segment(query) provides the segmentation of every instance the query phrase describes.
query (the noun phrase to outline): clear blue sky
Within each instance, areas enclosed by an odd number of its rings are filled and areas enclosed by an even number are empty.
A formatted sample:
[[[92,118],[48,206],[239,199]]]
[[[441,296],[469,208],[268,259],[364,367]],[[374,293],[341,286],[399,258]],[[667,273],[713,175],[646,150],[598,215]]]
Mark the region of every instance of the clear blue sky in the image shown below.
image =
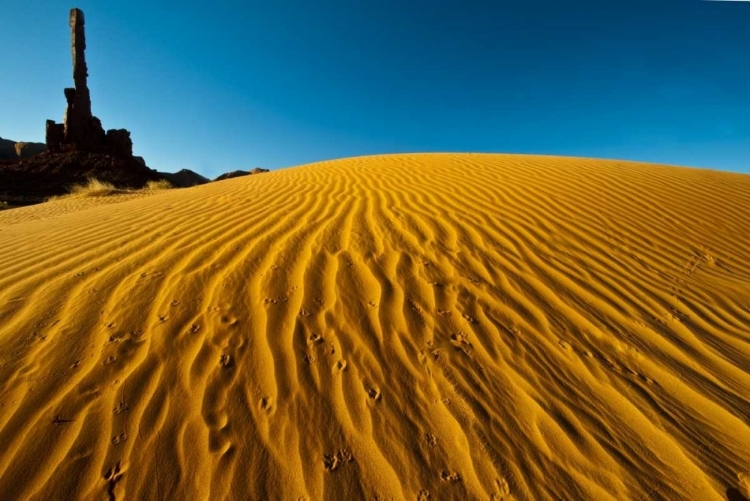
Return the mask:
[[[332,158],[380,153],[431,151],[515,152],[631,159],[750,172],[750,2],[706,2],[699,0],[485,0],[389,0],[185,1],[155,6],[144,0],[0,0],[0,45],[3,53],[0,86],[0,137],[43,142],[45,118],[61,121],[65,103],[63,88],[72,84],[67,11],[74,5],[84,10],[87,24],[88,59],[93,110],[107,128],[129,128],[136,152],[158,170],[192,169],[210,177],[232,169],[276,168]]]

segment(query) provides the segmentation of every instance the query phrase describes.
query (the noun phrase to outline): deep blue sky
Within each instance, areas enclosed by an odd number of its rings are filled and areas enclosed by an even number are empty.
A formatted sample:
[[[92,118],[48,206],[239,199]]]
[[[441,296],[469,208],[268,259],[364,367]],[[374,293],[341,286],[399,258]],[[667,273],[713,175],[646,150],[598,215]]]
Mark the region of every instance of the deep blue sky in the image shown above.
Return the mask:
[[[275,168],[326,159],[378,153],[429,151],[468,151],[554,154],[642,160],[750,172],[750,2],[706,2],[699,0],[485,0],[396,0],[183,1],[156,7],[144,0],[0,0],[0,44],[3,54],[0,81],[0,137],[43,142],[45,118],[61,121],[65,103],[63,88],[72,84],[67,11],[74,5],[85,10],[92,109],[107,128],[129,128],[136,152],[159,170],[193,169],[207,175],[257,166]]]

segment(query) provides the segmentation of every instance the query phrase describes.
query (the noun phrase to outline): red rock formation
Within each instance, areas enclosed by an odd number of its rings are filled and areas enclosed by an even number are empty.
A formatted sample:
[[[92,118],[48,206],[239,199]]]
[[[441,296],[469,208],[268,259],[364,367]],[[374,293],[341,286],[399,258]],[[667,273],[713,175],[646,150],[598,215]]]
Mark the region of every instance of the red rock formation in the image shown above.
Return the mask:
[[[63,124],[58,124],[51,120],[46,121],[46,142],[48,150],[55,152],[72,150],[111,154],[128,158],[132,157],[132,143],[129,132],[124,129],[113,129],[105,132],[99,119],[92,115],[90,93],[87,84],[88,70],[85,57],[86,42],[85,35],[85,17],[80,9],[74,8],[70,10],[69,23],[71,30],[71,47],[74,87],[63,89],[67,103]]]

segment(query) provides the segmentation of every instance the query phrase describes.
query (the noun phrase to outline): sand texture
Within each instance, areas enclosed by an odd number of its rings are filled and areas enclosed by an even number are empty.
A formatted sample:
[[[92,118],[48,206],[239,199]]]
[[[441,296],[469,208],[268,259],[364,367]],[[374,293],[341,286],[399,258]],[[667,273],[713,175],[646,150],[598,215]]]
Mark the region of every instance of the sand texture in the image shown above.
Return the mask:
[[[0,213],[0,500],[222,500],[487,499],[501,500],[747,499],[750,487],[750,176],[616,161],[511,155],[419,154],[354,158],[320,163],[116,202],[60,201]]]

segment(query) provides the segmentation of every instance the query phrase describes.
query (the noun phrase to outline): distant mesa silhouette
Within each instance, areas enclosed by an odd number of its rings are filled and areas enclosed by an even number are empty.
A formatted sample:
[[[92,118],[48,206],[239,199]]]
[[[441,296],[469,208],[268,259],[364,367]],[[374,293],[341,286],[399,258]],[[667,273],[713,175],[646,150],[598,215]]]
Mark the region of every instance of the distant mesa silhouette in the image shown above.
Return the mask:
[[[209,179],[195,172],[188,169],[183,169],[175,173],[159,172],[159,174],[169,181],[172,186],[178,188],[185,188],[205,184],[211,182]]]
[[[238,170],[228,172],[220,175],[212,181],[219,181],[233,178],[262,173],[268,172],[270,170],[256,167],[250,171],[246,171]]]
[[[46,150],[46,145],[43,143],[25,142],[18,142],[0,137],[0,160],[12,160],[20,158],[27,158],[42,153]]]

